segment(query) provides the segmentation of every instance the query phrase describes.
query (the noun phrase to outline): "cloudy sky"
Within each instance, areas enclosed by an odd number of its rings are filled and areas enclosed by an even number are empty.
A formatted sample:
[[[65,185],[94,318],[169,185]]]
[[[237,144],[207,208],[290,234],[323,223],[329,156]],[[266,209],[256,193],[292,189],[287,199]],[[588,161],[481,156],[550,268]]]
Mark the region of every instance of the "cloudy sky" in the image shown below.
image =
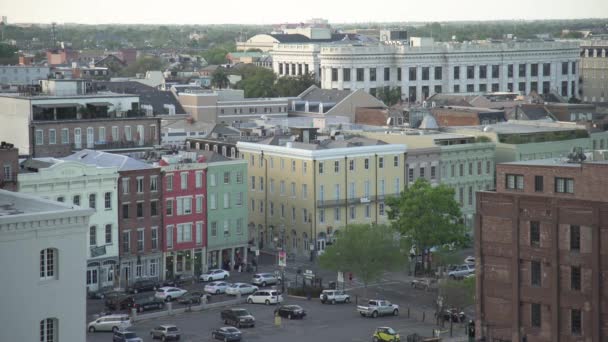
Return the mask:
[[[96,24],[113,23],[172,24],[221,24],[225,23],[240,24],[271,24],[285,22],[301,22],[314,17],[328,19],[331,23],[358,22],[483,20],[508,19],[551,19],[608,18],[608,0],[512,0],[508,1],[486,0],[427,0],[423,1],[401,0],[306,0],[298,1],[276,0],[248,1],[242,0],[223,1],[215,0],[182,0],[178,1],[144,0],[110,0],[96,1],[74,0],[55,0],[51,1],[35,0],[0,0],[0,15],[8,17],[8,21],[14,23],[51,22]]]

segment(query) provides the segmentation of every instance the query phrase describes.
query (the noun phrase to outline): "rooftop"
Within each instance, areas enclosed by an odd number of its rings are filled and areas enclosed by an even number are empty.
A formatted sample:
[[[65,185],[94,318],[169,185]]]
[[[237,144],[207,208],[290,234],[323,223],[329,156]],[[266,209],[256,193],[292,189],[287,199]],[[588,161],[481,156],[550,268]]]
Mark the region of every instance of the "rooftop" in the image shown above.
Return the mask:
[[[40,198],[32,195],[15,192],[0,190],[0,224],[8,223],[12,220],[8,217],[20,218],[20,221],[29,216],[44,213],[66,213],[63,215],[86,215],[93,211],[87,209],[83,209],[79,207]]]
[[[584,128],[573,124],[563,123],[554,123],[539,121],[509,120],[511,121],[487,125],[473,126],[464,126],[457,128],[451,128],[457,131],[459,128],[468,129],[490,132],[495,132],[498,134],[526,134],[544,132],[555,132],[579,130],[584,130]]]
[[[154,167],[146,163],[124,155],[109,153],[105,152],[85,149],[64,158],[62,160],[77,161],[90,165],[94,165],[100,167],[117,167],[119,171],[128,171],[150,169],[154,168]]]

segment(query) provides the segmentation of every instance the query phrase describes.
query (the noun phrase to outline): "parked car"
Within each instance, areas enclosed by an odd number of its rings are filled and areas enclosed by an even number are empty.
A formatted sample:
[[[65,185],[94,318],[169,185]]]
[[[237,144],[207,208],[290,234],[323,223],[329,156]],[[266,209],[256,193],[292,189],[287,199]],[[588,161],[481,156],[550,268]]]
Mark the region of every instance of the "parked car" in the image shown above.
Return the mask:
[[[461,323],[466,321],[466,315],[465,313],[454,308],[447,308],[440,312],[441,313],[436,313],[436,317],[448,322],[453,321],[451,322]]]
[[[232,327],[222,327],[212,331],[212,337],[213,339],[222,340],[226,342],[229,341],[241,341],[242,335],[240,331],[236,328]]]
[[[268,285],[274,285],[278,283],[278,279],[274,274],[268,273],[258,273],[253,276],[252,281],[253,284],[258,285],[262,287],[266,287]]]
[[[422,289],[426,291],[437,288],[437,282],[435,279],[429,278],[416,278],[411,281],[411,287],[414,288],[418,289]]]
[[[464,261],[467,264],[475,264],[475,257],[471,256],[469,256],[465,258]]]
[[[242,283],[233,283],[235,284],[230,284],[226,290],[225,293],[229,295],[236,295],[240,293],[242,295],[251,294],[257,291],[258,287],[250,284]]]
[[[361,316],[370,316],[374,318],[385,315],[391,315],[398,316],[399,312],[399,306],[388,301],[384,300],[369,300],[367,306],[361,305],[357,306],[357,309]]]
[[[179,298],[178,297],[178,302],[182,304],[199,304],[202,302],[202,298],[207,295],[202,292],[197,291],[193,292],[188,292],[184,295]]]
[[[379,327],[377,328],[376,328],[373,335],[372,336],[372,341],[375,342],[399,342],[400,340],[400,335],[393,329],[389,327]]]
[[[207,272],[200,275],[199,279],[202,281],[208,281],[206,282],[217,280],[223,280],[227,279],[230,275],[231,274],[227,271],[220,269],[212,269]]]
[[[475,273],[475,265],[468,264],[464,264],[459,266],[454,270],[448,272],[448,277],[451,279],[460,279],[470,274]]]
[[[179,274],[174,277],[175,278],[169,279],[167,279],[167,280],[163,282],[163,286],[181,287],[182,286],[195,283],[196,276],[189,274]]]
[[[207,293],[214,294],[218,294],[225,293],[229,285],[229,283],[222,281],[215,281],[205,285],[204,290]]]
[[[178,329],[175,325],[160,325],[150,330],[150,334],[153,340],[154,339],[158,338],[162,341],[171,340],[180,340],[180,333]]]
[[[174,287],[160,287],[155,293],[155,297],[166,301],[169,302],[182,296],[188,292],[186,290]]]
[[[283,305],[278,308],[274,310],[275,315],[280,315],[278,316],[286,318],[290,319],[297,318],[303,319],[306,315],[306,311],[303,308],[298,305]]]
[[[350,301],[350,296],[343,291],[339,290],[323,290],[320,296],[321,301],[323,304],[328,303],[334,304],[339,303],[349,303]]]
[[[109,297],[106,297],[105,302],[105,306],[110,310],[124,310],[129,308],[133,305],[134,295],[128,294],[123,294],[118,295]]]
[[[115,290],[113,286],[106,286],[108,287],[103,287],[95,291],[89,291],[87,294],[89,299],[103,299],[112,294],[113,293],[119,294],[123,293]]]
[[[131,321],[129,315],[123,314],[116,314],[112,315],[106,315],[99,318],[91,322],[89,322],[87,328],[89,332],[106,331],[115,331],[128,329],[132,326]]]
[[[160,287],[159,283],[155,280],[149,279],[142,279],[144,280],[139,280],[135,281],[132,285],[127,288],[127,292],[135,294],[140,292],[151,291],[156,291],[156,289]]]
[[[115,331],[113,337],[113,342],[144,342],[142,341],[144,340],[137,336],[137,334],[133,332],[125,331]]]
[[[262,303],[267,305],[274,304],[278,304],[283,301],[283,297],[278,291],[274,290],[259,290],[247,297],[247,301],[249,304],[258,303]]]
[[[240,327],[246,326],[255,327],[255,319],[247,310],[240,308],[230,308],[232,309],[221,310],[220,316],[224,324],[236,326],[238,328],[242,328]]]
[[[133,297],[133,302],[130,307],[135,308],[137,312],[141,312],[146,311],[152,309],[163,309],[165,302],[162,300],[157,298],[153,295],[145,295],[143,296],[137,296]]]

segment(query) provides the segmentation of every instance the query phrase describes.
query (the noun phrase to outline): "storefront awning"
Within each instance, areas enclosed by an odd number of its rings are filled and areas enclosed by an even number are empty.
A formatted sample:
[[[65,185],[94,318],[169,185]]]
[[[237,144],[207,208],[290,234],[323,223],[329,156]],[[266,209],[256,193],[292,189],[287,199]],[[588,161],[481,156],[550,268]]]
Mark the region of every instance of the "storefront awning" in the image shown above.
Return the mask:
[[[76,103],[62,103],[60,104],[33,104],[34,107],[41,108],[64,108],[77,107],[80,105]]]

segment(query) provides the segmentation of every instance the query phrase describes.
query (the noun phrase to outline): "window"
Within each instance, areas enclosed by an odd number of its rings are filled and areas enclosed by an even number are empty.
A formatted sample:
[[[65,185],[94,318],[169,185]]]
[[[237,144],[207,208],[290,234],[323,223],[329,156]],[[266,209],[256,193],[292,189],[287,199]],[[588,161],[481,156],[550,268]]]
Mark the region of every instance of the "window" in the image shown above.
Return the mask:
[[[202,213],[202,211],[203,197],[198,195],[197,195],[195,199],[196,202],[195,207],[196,213]]]
[[[537,327],[537,328],[541,327],[541,305],[538,303],[532,303],[531,306],[531,326],[533,327]]]
[[[283,196],[285,195],[285,181],[281,180],[280,183],[280,195]]]
[[[323,162],[319,162],[318,166],[319,174],[323,174]]]
[[[280,208],[281,214],[281,218],[285,218],[285,205],[283,204],[281,204],[281,210]]]
[[[340,162],[338,161],[334,161],[334,171],[335,173],[339,173],[340,167]]]
[[[331,68],[331,78],[333,82],[338,81],[338,72],[337,68]]]
[[[351,199],[355,198],[355,182],[350,182],[348,186],[348,198]]]
[[[304,176],[307,172],[307,162],[303,161],[305,162],[302,162],[302,169]]]
[[[307,199],[307,184],[302,184],[302,197],[303,199]]]
[[[580,249],[580,226],[576,225],[571,225],[570,228],[570,250],[573,251],[579,251]]]
[[[243,192],[239,192],[237,193],[236,194],[236,198],[235,205],[239,207],[243,205],[244,200],[244,196]]]
[[[530,221],[530,245],[534,247],[539,247],[540,245],[540,222],[536,221]]]
[[[408,182],[413,182],[414,180],[414,168],[409,168],[408,171]]]
[[[211,230],[211,236],[216,237],[217,235],[217,222],[211,222],[211,226],[210,224]]]
[[[541,263],[538,261],[531,261],[531,285],[536,287],[540,287],[541,285]]]
[[[123,231],[122,236],[122,248],[124,253],[129,253],[130,251],[130,231]]]
[[[251,190],[254,191],[255,191],[256,188],[255,183],[255,176],[251,176]]]
[[[349,171],[354,171],[355,169],[355,160],[349,160]]]
[[[551,72],[551,64],[549,63],[544,63],[543,66],[543,76],[550,76]]]
[[[535,191],[538,192],[543,192],[543,176],[535,176]]]
[[[474,79],[475,71],[475,67],[473,66],[467,66],[467,79]]]
[[[325,221],[325,210],[321,208],[320,210],[319,208],[319,221],[320,223],[324,223]]]
[[[230,234],[230,229],[229,231],[230,224],[230,220],[224,220],[224,236],[229,236]]]
[[[296,186],[295,182],[292,182],[291,185],[291,197],[296,197]]]
[[[186,172],[180,174],[181,189],[184,190],[186,190],[188,187],[188,173]]]
[[[54,129],[49,129],[49,144],[56,144],[56,130]]]
[[[292,216],[291,214],[292,222],[294,222],[295,224],[296,220],[296,208],[294,207],[292,207]]]
[[[236,221],[236,232],[238,235],[242,235],[243,233],[243,220],[242,218],[238,218]]]
[[[172,191],[173,189],[173,174],[171,174],[166,176],[166,188],[168,192]]]
[[[356,210],[355,206],[350,206],[349,209],[349,216],[351,220],[357,219],[356,218]]]
[[[201,171],[196,171],[195,174],[195,188],[202,188],[202,184],[203,172]]]
[[[370,194],[370,182],[369,180],[365,180],[364,183],[364,196],[365,198],[369,198]]]
[[[455,165],[453,164],[451,164],[451,177],[455,177]]]
[[[260,183],[260,191],[264,191],[264,178],[260,176],[259,181],[260,181],[259,185]]]
[[[420,178],[425,178],[425,169],[424,167],[420,167],[419,172]]]
[[[69,129],[67,128],[63,128],[61,131],[61,144],[69,144]]]
[[[429,80],[429,67],[422,67],[422,80]]]
[[[97,245],[96,232],[96,226],[91,226],[89,229],[89,245],[91,246],[95,246]]]
[[[369,160],[367,157],[364,161],[364,167],[366,170],[369,169]]]
[[[473,203],[473,191],[472,186],[469,186],[468,189],[468,205],[472,205]]]
[[[479,78],[482,79],[486,79],[487,77],[487,66],[485,65],[480,65],[479,68]]]
[[[524,182],[523,175],[507,174],[506,177],[506,183],[505,187],[508,189],[515,190],[523,190],[524,186]]]
[[[40,251],[40,279],[47,279],[56,278],[56,263],[58,259],[56,253],[57,255],[57,250],[52,248],[47,248]]]
[[[343,81],[348,82],[352,79],[351,78],[350,68],[344,68],[343,71]]]
[[[495,78],[499,78],[499,65],[493,65],[491,66],[492,70],[492,78],[497,79]]]
[[[226,209],[226,208],[230,208],[230,194],[228,193],[224,193],[223,196],[223,200],[224,204],[223,208]]]
[[[142,229],[138,229],[137,234],[137,250],[139,251],[143,251],[144,249],[144,230]]]
[[[571,312],[571,331],[572,335],[581,335],[582,333],[582,315],[581,310],[577,309],[572,309]]]
[[[112,193],[110,192],[106,192],[104,195],[104,208],[107,209],[111,209],[112,207],[111,203],[112,197]]]
[[[462,207],[464,204],[464,189],[465,188],[461,187],[459,189],[459,203]]]
[[[560,193],[574,193],[574,180],[571,178],[562,178],[556,177],[555,180],[555,192]]]
[[[490,173],[491,165],[491,161],[486,161],[486,173],[488,174]]]
[[[442,80],[442,67],[439,66],[434,68],[434,79],[437,80]]]
[[[209,174],[209,185],[212,186],[216,186],[216,175],[214,173],[210,173],[212,174]]]
[[[62,196],[58,196],[60,197],[57,197],[57,201],[60,202],[62,202],[62,204],[65,200],[66,199]]]
[[[122,215],[123,219],[128,219],[129,217],[129,204],[123,204],[122,207]]]
[[[169,225],[166,229],[166,240],[167,248],[173,248],[173,230],[174,226],[173,225]]]
[[[384,81],[390,81],[390,68],[386,67],[384,69]]]
[[[181,224],[177,225],[177,243],[190,242],[192,241],[192,226],[191,222],[186,224]]]
[[[377,69],[375,68],[371,68],[369,69],[370,81],[376,81],[376,79]]]
[[[158,201],[156,200],[154,200],[150,202],[150,215],[153,216],[158,216]]]
[[[581,268],[578,266],[572,266],[571,269],[571,289],[575,291],[580,291],[581,287]]]
[[[297,161],[293,160],[291,162],[291,168],[292,172],[296,172],[296,162]]]
[[[238,184],[242,184],[243,182],[243,172],[241,171],[237,171],[236,174],[236,183]]]
[[[385,180],[383,179],[381,179],[380,182],[379,190],[380,196],[384,196],[385,194]]]
[[[340,215],[341,217],[340,208],[338,207],[336,208],[334,208],[334,220],[336,221],[340,221]]]
[[[274,202],[271,201],[269,205],[270,216],[272,217],[274,214]]]
[[[105,244],[112,244],[112,225],[110,224],[106,224],[105,227]]]
[[[417,71],[416,67],[410,67],[409,70],[409,80],[411,81],[415,81],[417,78]]]
[[[40,342],[54,342],[58,341],[58,335],[57,331],[58,325],[57,319],[52,318],[48,318],[40,321]]]
[[[453,86],[453,92],[455,93],[459,93],[460,91],[460,85],[457,84]]]
[[[402,79],[402,71],[401,67],[398,67],[397,70],[397,81],[401,81]]]
[[[156,227],[152,227],[151,230],[151,249],[153,249],[153,250],[158,248],[158,228]]]
[[[144,191],[144,178],[142,177],[137,177],[137,193],[143,193]]]
[[[383,203],[379,203],[378,206],[379,214],[380,216],[384,216],[385,214],[385,204]]]
[[[508,78],[512,78],[514,73],[514,66],[513,64],[509,64],[507,68]]]
[[[394,167],[398,167],[399,165],[399,156],[394,156]]]
[[[521,77],[525,77],[526,75],[526,64],[519,64],[518,68],[519,68],[518,72],[518,76]]]
[[[341,195],[340,188],[340,184],[335,184],[334,188],[335,190],[335,199],[338,200],[340,199],[340,193]]]
[[[384,159],[383,157],[379,157],[378,160],[378,166],[379,168],[383,168],[384,163]]]
[[[136,204],[137,218],[142,218],[143,216],[143,202],[139,202]]]
[[[538,75],[538,64],[534,63],[535,64],[531,64],[531,76],[533,77],[537,77]]]
[[[371,207],[368,203],[366,206],[365,204],[365,218],[370,218],[371,216]]]
[[[436,178],[436,166],[431,166],[430,171],[431,169],[430,174],[431,180],[435,180]]]
[[[356,71],[356,81],[361,82],[365,81],[364,80],[364,69],[362,68],[357,68]]]
[[[303,208],[302,211],[302,217],[303,223],[307,223],[308,221],[308,212],[306,208]]]
[[[43,143],[43,130],[36,130],[35,135],[35,145],[42,145]]]
[[[168,216],[172,216],[173,214],[173,204],[174,200],[172,199],[170,199],[166,201],[166,215]]]
[[[96,194],[90,194],[89,197],[89,207],[93,209],[96,209]]]
[[[453,78],[456,80],[460,79],[460,67],[458,66],[454,66],[453,71]]]

